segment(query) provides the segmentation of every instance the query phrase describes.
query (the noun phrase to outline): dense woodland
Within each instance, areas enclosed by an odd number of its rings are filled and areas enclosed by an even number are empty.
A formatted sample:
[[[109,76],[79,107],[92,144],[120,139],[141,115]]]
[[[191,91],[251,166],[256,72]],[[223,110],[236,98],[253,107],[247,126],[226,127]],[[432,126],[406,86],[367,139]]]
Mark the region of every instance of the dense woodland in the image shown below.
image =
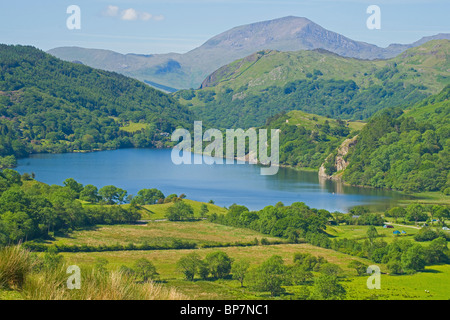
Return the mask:
[[[359,134],[358,142],[353,150],[347,156],[350,163],[343,176],[346,182],[357,185],[367,185],[380,188],[388,188],[409,191],[440,191],[450,195],[450,104],[448,100],[450,93],[450,86],[448,86],[439,94],[428,98],[406,111],[396,108],[381,111],[372,118]]]
[[[10,156],[23,157],[33,152],[64,152],[112,149],[128,147],[151,147],[162,146],[167,140],[167,133],[171,132],[179,125],[189,129],[192,124],[191,113],[167,95],[133,79],[114,73],[98,70],[82,65],[63,61],[32,47],[0,45],[0,156]],[[148,124],[145,128],[136,132],[128,132],[120,128],[130,123],[141,123]],[[7,167],[14,163],[14,158],[1,158],[0,166]]]
[[[320,78],[320,72],[318,69],[316,74],[311,79],[293,81],[282,87],[272,86],[257,94],[247,94],[245,86],[236,91],[228,89],[217,94],[213,90],[188,91],[188,93],[178,93],[185,98],[189,98],[189,94],[196,95],[201,102],[205,103],[205,106],[194,107],[193,110],[204,120],[220,128],[246,128],[263,125],[266,119],[277,114],[282,111],[299,110],[332,118],[351,119],[357,120],[366,119],[382,108],[407,105],[421,100],[427,96],[420,88],[413,85],[397,81],[385,81],[385,85],[374,85],[366,89],[359,88],[353,80],[325,80]],[[386,70],[386,74],[379,74],[379,77],[389,77],[390,73]],[[244,98],[237,98],[240,94]]]

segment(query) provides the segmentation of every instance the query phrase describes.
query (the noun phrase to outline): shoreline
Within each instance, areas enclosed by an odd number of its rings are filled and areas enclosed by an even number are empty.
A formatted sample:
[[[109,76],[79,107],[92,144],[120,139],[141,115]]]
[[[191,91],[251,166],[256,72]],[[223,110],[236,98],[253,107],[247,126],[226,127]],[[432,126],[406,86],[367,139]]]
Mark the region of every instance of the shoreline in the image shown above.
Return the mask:
[[[407,193],[405,191],[392,189],[380,188],[364,185],[353,185],[341,180],[334,180],[332,181],[342,183],[344,186],[362,188],[366,189],[381,190],[398,193],[399,195],[406,196],[414,199],[406,200],[401,200],[401,202],[407,202],[424,200],[423,204],[439,204],[450,205],[450,196],[447,196],[437,191],[432,192],[428,191],[421,192]],[[129,149],[140,149],[163,150],[170,150],[174,147],[154,147],[152,148],[127,148],[105,149],[86,150],[81,150],[59,153],[51,153],[47,152],[41,153],[30,153],[27,157],[23,157],[16,159],[26,159],[33,155],[54,154],[84,153],[88,153]],[[301,172],[315,172],[319,175],[319,170],[312,168],[301,168],[283,164],[276,164],[277,167],[290,169]],[[245,159],[234,157],[234,160],[244,161],[245,163],[258,165],[264,168],[264,166],[258,163],[253,163],[244,158]],[[0,170],[7,169],[13,169],[18,167],[18,163],[13,167],[0,169]],[[225,157],[217,157],[215,158],[227,159],[229,158]],[[328,180],[333,180],[329,179],[319,177],[319,179]],[[190,152],[193,154],[199,154],[192,151]],[[448,200],[445,198],[448,197]]]

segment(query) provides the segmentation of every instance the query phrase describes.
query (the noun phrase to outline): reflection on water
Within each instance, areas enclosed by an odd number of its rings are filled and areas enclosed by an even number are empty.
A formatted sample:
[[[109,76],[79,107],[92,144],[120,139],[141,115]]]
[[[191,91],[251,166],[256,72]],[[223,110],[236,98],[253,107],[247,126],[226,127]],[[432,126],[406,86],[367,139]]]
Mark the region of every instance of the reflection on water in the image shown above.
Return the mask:
[[[345,212],[355,205],[370,205],[381,209],[386,208],[405,196],[390,191],[347,186],[335,181],[319,179],[317,172],[299,171],[287,168],[280,168],[277,175],[269,176],[262,176],[258,166],[249,164],[221,165],[174,165],[171,160],[171,150],[137,149],[122,149],[120,150],[90,153],[54,154],[43,154],[20,160],[17,170],[21,173],[34,171],[37,180],[50,184],[62,185],[63,181],[70,177],[85,185],[92,184],[100,188],[106,185],[113,185],[127,190],[129,194],[136,195],[138,191],[144,188],[157,188],[163,191],[165,195],[185,193],[189,199],[204,201],[214,200],[217,205],[229,207],[233,203],[245,205],[252,210],[257,210],[269,205],[274,205],[280,201],[287,205],[296,202],[305,202],[309,207]]]

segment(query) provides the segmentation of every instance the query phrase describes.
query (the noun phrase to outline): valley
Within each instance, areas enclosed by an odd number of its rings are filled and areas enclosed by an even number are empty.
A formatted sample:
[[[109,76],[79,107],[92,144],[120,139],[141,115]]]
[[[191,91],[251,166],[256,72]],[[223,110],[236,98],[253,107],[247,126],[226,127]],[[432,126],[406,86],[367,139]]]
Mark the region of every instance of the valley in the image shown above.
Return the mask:
[[[450,296],[450,230],[450,90],[449,33],[442,33],[407,44],[394,44],[385,48],[352,39],[326,29],[308,19],[290,16],[236,27],[218,35],[186,53],[140,55],[77,47],[59,47],[46,52],[33,46],[0,44],[0,299],[11,300],[329,300],[448,300]],[[170,151],[179,141],[171,138],[176,129],[184,129],[194,139],[196,121],[222,134],[231,129],[279,130],[279,165],[276,175],[260,175],[261,164],[209,165],[199,160],[204,155],[195,152],[212,141],[203,136],[187,150],[192,164],[176,165]],[[76,267],[72,284],[77,284],[76,271],[82,273],[80,289],[67,289],[68,267]],[[377,275],[382,287],[370,290],[367,283]],[[368,266],[378,266],[381,274],[368,274]],[[245,139],[245,156],[253,150]],[[214,142],[226,142],[223,135]]]

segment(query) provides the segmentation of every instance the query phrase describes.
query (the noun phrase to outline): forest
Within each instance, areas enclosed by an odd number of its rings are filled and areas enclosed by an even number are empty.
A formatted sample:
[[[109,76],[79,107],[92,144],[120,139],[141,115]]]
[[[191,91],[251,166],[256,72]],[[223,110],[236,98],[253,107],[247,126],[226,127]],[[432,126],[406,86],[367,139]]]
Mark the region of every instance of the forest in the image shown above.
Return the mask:
[[[321,79],[321,73],[318,69],[316,74],[305,80],[298,80],[290,82],[283,86],[271,86],[256,94],[246,92],[248,88],[244,86],[236,90],[228,88],[218,93],[208,89],[195,91],[180,92],[175,95],[190,100],[195,97],[206,106],[191,107],[204,120],[220,128],[245,128],[263,125],[266,119],[277,114],[282,111],[299,110],[306,112],[337,119],[359,120],[366,119],[379,110],[386,107],[403,106],[422,100],[428,95],[423,91],[426,87],[420,87],[400,81],[387,81],[382,85],[373,85],[367,88],[361,88],[352,80],[345,80]],[[385,71],[379,70],[384,72],[376,75],[381,78],[393,76],[389,70]],[[223,112],[225,107],[228,112]]]
[[[173,98],[138,81],[115,73],[98,70],[79,64],[62,61],[33,47],[0,45],[0,158],[0,167],[10,167],[14,165],[14,158],[24,157],[31,153],[87,151],[113,149],[129,147],[162,147],[168,142],[167,133],[172,132],[178,125],[189,129],[193,122],[191,112],[177,103]],[[141,130],[131,131],[121,129],[132,123],[140,123],[145,124]]]
[[[449,174],[450,164],[450,107],[449,102],[450,86],[447,86],[442,92],[426,99],[404,111],[399,108],[391,108],[384,110],[373,116],[366,126],[359,133],[358,142],[354,148],[347,156],[349,165],[343,174],[343,180],[351,184],[402,190],[410,192],[431,191],[440,191],[446,194],[450,194],[450,178]]]

